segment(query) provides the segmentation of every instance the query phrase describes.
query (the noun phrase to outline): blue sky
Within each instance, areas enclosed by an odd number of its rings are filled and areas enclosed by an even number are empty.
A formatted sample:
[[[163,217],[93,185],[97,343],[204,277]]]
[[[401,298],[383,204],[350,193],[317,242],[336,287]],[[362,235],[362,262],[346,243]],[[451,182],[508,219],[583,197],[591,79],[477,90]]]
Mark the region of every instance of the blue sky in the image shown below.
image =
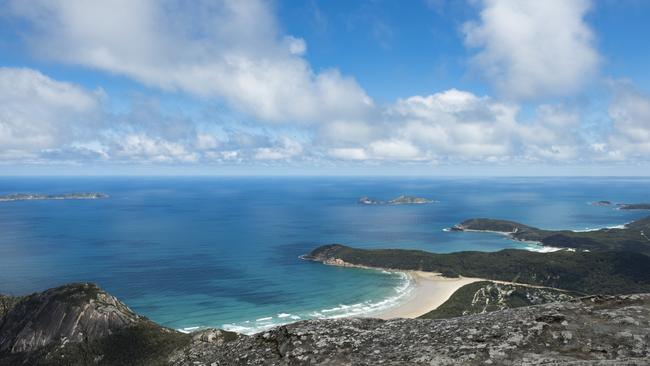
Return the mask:
[[[245,174],[561,175],[647,175],[650,152],[650,55],[645,37],[650,33],[650,3],[643,1],[516,1],[512,0],[316,1],[196,1],[189,7],[177,0],[155,1],[8,0],[0,3],[0,166],[5,174]]]

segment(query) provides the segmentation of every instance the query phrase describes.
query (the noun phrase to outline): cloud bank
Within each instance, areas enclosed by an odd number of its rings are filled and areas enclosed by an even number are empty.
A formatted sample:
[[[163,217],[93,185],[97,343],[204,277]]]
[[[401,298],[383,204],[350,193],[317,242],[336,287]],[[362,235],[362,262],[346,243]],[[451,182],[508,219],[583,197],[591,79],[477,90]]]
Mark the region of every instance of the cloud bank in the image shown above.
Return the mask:
[[[607,135],[585,136],[583,110],[557,98],[579,94],[597,76],[600,57],[594,45],[595,36],[583,18],[590,8],[590,1],[482,1],[477,19],[463,24],[461,37],[473,51],[471,62],[493,84],[495,95],[481,95],[460,89],[432,90],[430,94],[406,96],[390,103],[376,103],[354,78],[334,68],[315,71],[307,60],[309,47],[303,38],[283,33],[268,2],[261,1],[198,1],[193,8],[174,0],[154,0],[106,2],[91,0],[38,0],[30,2],[10,1],[5,10],[25,23],[24,40],[36,55],[45,60],[123,76],[155,89],[189,96],[205,106],[202,116],[165,112],[156,100],[134,99],[127,112],[116,112],[107,107],[107,93],[51,78],[38,71],[25,68],[0,68],[0,161],[28,163],[68,162],[79,163],[106,162],[148,164],[330,165],[348,164],[462,164],[563,163],[642,160],[650,150],[650,98],[626,83],[612,82],[613,98],[607,114],[612,123]],[[216,103],[226,107],[215,112],[211,107]]]

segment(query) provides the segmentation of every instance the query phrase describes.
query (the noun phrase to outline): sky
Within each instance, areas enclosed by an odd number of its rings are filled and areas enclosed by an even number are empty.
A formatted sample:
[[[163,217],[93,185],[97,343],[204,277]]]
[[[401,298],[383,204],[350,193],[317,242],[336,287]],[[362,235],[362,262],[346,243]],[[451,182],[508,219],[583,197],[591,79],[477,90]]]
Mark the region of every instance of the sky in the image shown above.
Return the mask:
[[[121,174],[226,175],[650,175],[650,49],[647,38],[650,33],[650,2],[639,0],[408,0],[321,0],[287,1],[235,0],[193,1],[169,0],[0,0],[0,175]]]

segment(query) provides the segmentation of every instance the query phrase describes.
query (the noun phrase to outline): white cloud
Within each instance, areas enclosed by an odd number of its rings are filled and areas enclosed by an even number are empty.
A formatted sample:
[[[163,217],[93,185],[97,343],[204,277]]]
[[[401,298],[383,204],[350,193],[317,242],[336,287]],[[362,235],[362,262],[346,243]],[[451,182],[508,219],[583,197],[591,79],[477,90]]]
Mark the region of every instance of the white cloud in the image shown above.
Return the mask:
[[[413,145],[410,141],[392,139],[394,140],[381,140],[373,142],[369,145],[369,150],[374,158],[380,159],[397,160],[421,160],[420,152],[417,147]]]
[[[306,43],[303,38],[298,38],[291,36],[285,36],[285,42],[287,45],[290,53],[293,55],[301,56],[305,54],[307,49]]]
[[[428,155],[435,156],[455,155],[468,158],[481,159],[497,155],[504,155],[510,152],[511,136],[513,130],[517,124],[515,118],[518,111],[517,107],[496,102],[487,97],[480,97],[468,92],[452,89],[444,92],[433,94],[425,97],[417,96],[398,101],[392,108],[392,115],[394,119],[403,121],[403,125],[399,131],[400,135],[420,146],[422,151],[429,151]]]
[[[621,159],[650,153],[650,98],[622,88],[608,112],[614,122],[614,135],[601,141],[585,142],[580,135],[581,114],[565,105],[540,105],[526,121],[518,104],[455,89],[403,98],[385,106],[376,106],[354,79],[332,69],[315,72],[303,57],[308,47],[301,38],[281,34],[267,3],[259,1],[237,1],[199,2],[199,9],[190,9],[175,0],[165,2],[152,0],[107,2],[72,0],[38,0],[29,3],[13,1],[13,10],[31,24],[28,34],[33,49],[46,58],[121,74],[153,87],[186,92],[212,101],[217,98],[262,120],[296,123],[270,127],[242,121],[237,113],[234,122],[223,124],[219,116],[186,117],[182,112],[164,114],[155,100],[135,99],[127,112],[118,115],[102,111],[102,91],[92,92],[74,84],[54,80],[30,69],[0,69],[0,159],[21,161],[58,160],[146,163],[311,164],[333,159],[372,164],[395,162],[439,163],[476,162],[488,163],[570,161],[595,155]],[[588,2],[515,2],[485,0],[480,23],[465,26],[467,43],[482,48],[473,61],[486,69],[504,95],[515,98],[529,98],[574,92],[595,72],[599,57],[591,46],[592,34],[582,19],[589,6]],[[549,17],[559,20],[561,26],[548,24]],[[318,126],[307,126],[298,122],[319,122]]]
[[[492,99],[453,89],[425,96],[415,96],[397,101],[370,119],[333,120],[314,130],[295,127],[267,129],[235,124],[229,127],[199,121],[177,114],[163,113],[159,104],[149,99],[135,99],[127,113],[114,114],[103,112],[102,100],[106,98],[101,91],[92,92],[74,84],[57,81],[31,69],[0,68],[0,159],[7,161],[72,161],[81,162],[100,161],[140,163],[181,163],[196,164],[218,162],[253,163],[257,161],[292,162],[314,162],[329,158],[354,161],[479,162],[570,160],[579,155],[582,142],[576,137],[580,119],[577,113],[561,106],[545,105],[539,107],[533,121],[518,122],[519,109],[516,105],[500,103]],[[628,148],[614,154],[608,143],[585,149],[603,155],[602,149],[612,156],[619,156],[632,151],[645,152],[648,133],[646,113],[649,105],[647,98],[628,92],[619,98],[610,111],[618,132],[611,141]]]
[[[181,162],[192,163],[198,161],[198,155],[194,152],[187,150],[185,146],[179,143],[153,138],[140,134],[130,134],[114,140],[116,145],[112,152],[116,158],[124,160],[134,160],[138,162],[156,162],[160,163],[175,162]]]
[[[343,123],[330,126],[322,132],[324,140],[335,146],[328,150],[328,155],[338,159],[353,160],[375,160],[449,162],[477,162],[492,163],[520,161],[566,161],[578,157],[580,141],[577,137],[580,120],[578,113],[561,105],[543,105],[538,107],[531,121],[521,121],[519,106],[511,104],[498,102],[488,97],[481,97],[465,91],[451,89],[426,96],[415,96],[400,100],[387,108],[383,116],[384,120],[369,124],[363,124],[361,129],[356,123]],[[330,139],[333,134],[339,139]]]
[[[4,152],[13,151],[12,155],[31,154],[42,149],[52,148],[80,137],[84,129],[94,127],[98,115],[102,91],[90,92],[74,84],[54,80],[34,70],[23,68],[14,68],[0,67],[0,151]]]
[[[282,160],[291,158],[302,154],[303,150],[302,145],[298,142],[289,138],[285,137],[279,140],[281,141],[281,146],[272,147],[258,148],[254,156],[254,159],[261,160]]]
[[[614,98],[609,108],[609,115],[613,124],[613,131],[608,139],[606,159],[617,160],[632,158],[647,160],[650,153],[650,95],[645,94],[635,88],[628,82],[621,81],[612,83],[614,94]]]
[[[370,159],[363,148],[333,148],[328,150],[328,155],[335,158],[345,160],[365,160]]]
[[[219,146],[219,142],[215,135],[199,133],[196,137],[196,145],[198,149],[203,150],[209,150],[217,148]]]
[[[227,0],[193,2],[191,7],[181,1],[123,0],[108,2],[97,0],[38,0],[32,2],[12,1],[13,13],[29,22],[31,27],[28,33],[32,48],[44,57],[62,62],[86,66],[128,76],[145,84],[167,90],[178,90],[202,97],[223,99],[243,111],[264,120],[284,122],[291,121],[307,122],[364,116],[372,106],[372,101],[354,79],[341,75],[336,69],[316,73],[301,56],[307,50],[304,40],[292,36],[282,37],[268,3],[256,0],[246,1]]]
[[[369,123],[365,121],[355,120],[335,120],[323,126],[320,132],[323,139],[325,139],[329,144],[336,145],[344,144],[349,142],[360,143],[371,141],[372,136],[376,134],[376,126],[374,127]]]
[[[467,22],[463,28],[466,45],[480,49],[472,59],[474,66],[488,78],[502,95],[517,99],[523,99],[553,96],[564,96],[577,92],[596,73],[599,62],[599,56],[594,46],[594,34],[583,19],[590,7],[590,1],[586,0],[483,0],[479,22]]]

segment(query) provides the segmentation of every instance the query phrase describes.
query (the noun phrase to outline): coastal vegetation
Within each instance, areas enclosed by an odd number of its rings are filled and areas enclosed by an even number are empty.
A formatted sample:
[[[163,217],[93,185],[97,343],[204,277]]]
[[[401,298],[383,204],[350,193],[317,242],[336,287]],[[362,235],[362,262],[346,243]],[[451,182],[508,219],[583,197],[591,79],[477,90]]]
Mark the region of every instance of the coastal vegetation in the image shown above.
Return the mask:
[[[650,292],[650,257],[644,254],[627,251],[609,251],[587,252],[558,251],[550,253],[541,253],[524,250],[508,249],[495,252],[486,252],[470,251],[440,254],[416,250],[390,249],[357,249],[338,244],[332,244],[317,248],[303,258],[328,264],[351,265],[400,270],[416,270],[440,273],[448,277],[462,276],[550,287],[575,292],[579,294],[612,294]]]
[[[496,232],[504,234],[515,240],[536,242],[542,245],[552,247],[569,248],[578,250],[601,251],[630,251],[650,255],[650,217],[646,217],[627,224],[620,228],[605,228],[597,230],[587,231],[555,230],[546,230],[511,221],[483,218],[470,219],[454,226],[451,231],[477,231]]]
[[[479,314],[494,311],[560,301],[568,301],[576,297],[574,293],[560,290],[486,281],[479,281],[464,286],[457,290],[447,301],[437,308],[419,317],[421,318],[432,319],[448,318],[474,314]]]

